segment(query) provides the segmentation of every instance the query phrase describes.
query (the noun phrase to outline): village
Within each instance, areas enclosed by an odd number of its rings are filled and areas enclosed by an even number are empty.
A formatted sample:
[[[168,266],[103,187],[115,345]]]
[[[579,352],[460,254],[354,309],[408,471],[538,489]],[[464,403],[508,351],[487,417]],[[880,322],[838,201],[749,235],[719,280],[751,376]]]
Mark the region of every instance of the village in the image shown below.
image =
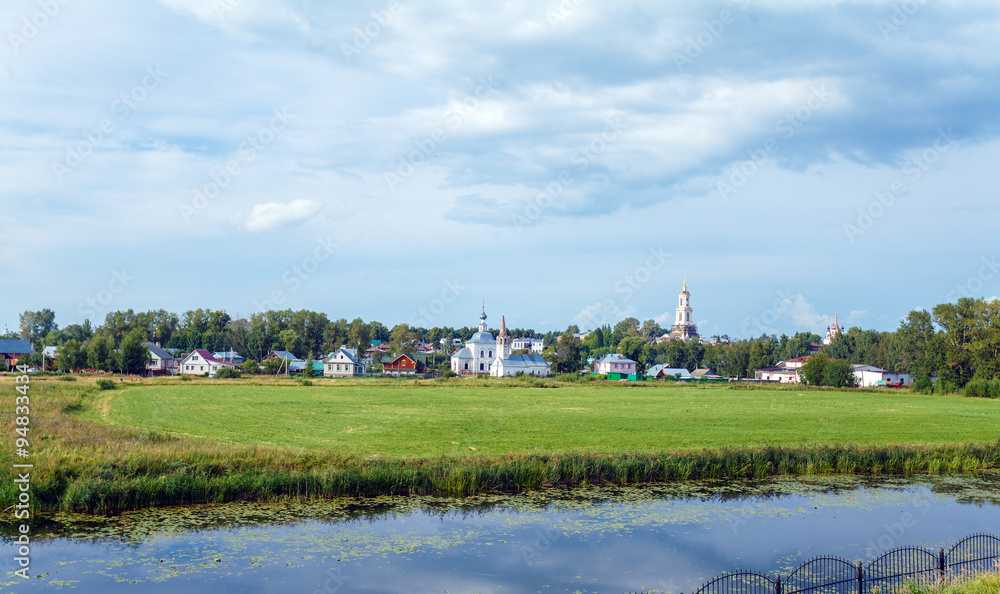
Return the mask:
[[[553,374],[552,364],[545,354],[547,346],[540,337],[510,337],[503,315],[496,337],[488,328],[484,303],[476,330],[468,340],[442,338],[436,342],[416,341],[408,352],[394,352],[390,344],[374,338],[367,349],[350,348],[345,344],[313,360],[287,350],[270,350],[259,363],[248,359],[235,350],[213,351],[200,348],[179,352],[154,341],[144,341],[149,357],[144,369],[136,375],[151,376],[167,375],[229,377],[242,373],[268,373],[275,375],[339,378],[379,376],[400,377],[547,377]],[[663,363],[645,365],[621,352],[612,352],[596,357],[586,357],[577,373],[613,381],[643,381],[662,380],[697,383],[738,382],[790,384],[803,383],[803,368],[811,356],[816,355],[844,331],[835,318],[821,343],[811,342],[805,348],[807,354],[778,361],[775,365],[752,369],[753,376],[725,377],[709,367],[688,367]],[[649,339],[651,345],[673,341],[706,345],[729,344],[728,337],[706,340],[701,337],[692,316],[691,296],[685,279],[679,294],[674,322],[667,333]],[[913,374],[891,371],[866,362],[851,364],[852,385],[859,387],[900,387],[913,385]],[[24,355],[34,355],[35,350],[28,339],[0,339],[0,359],[11,369]],[[39,371],[57,367],[59,346],[44,346]],[[588,339],[589,333],[574,332],[571,339],[582,342]],[[556,343],[565,337],[557,336]]]

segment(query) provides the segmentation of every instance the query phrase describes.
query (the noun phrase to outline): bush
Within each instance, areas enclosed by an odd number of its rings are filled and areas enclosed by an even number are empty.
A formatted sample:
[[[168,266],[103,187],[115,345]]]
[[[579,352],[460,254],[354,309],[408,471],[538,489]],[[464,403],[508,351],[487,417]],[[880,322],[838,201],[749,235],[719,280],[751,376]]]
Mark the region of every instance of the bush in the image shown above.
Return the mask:
[[[916,379],[913,385],[913,390],[918,393],[925,394],[930,394],[933,390],[933,382],[927,374],[923,374]]]
[[[308,379],[299,379],[298,382],[303,386],[312,386],[314,385],[312,381]]]
[[[96,383],[98,387],[102,390],[110,390],[115,389],[116,386],[114,381],[110,379],[98,379]]]
[[[995,379],[991,380],[981,379],[970,381],[965,388],[965,395],[969,397],[994,398],[1000,398],[1000,380]]]
[[[178,377],[180,377],[180,381],[192,381],[192,379],[190,375],[183,374]]]
[[[574,383],[580,381],[580,375],[572,373],[564,373],[555,377],[554,380],[560,382],[567,382]]]
[[[58,381],[63,381],[70,382],[77,381],[75,377],[69,375],[65,375],[58,378]]]
[[[256,374],[260,372],[260,366],[258,362],[254,359],[248,359],[243,362],[242,367],[243,372],[247,374]]]
[[[442,378],[446,379],[459,376],[458,375],[458,374],[453,371],[449,370],[444,371],[442,375]]]
[[[230,379],[241,378],[241,373],[234,368],[226,366],[224,366],[217,370],[214,377],[217,379]]]

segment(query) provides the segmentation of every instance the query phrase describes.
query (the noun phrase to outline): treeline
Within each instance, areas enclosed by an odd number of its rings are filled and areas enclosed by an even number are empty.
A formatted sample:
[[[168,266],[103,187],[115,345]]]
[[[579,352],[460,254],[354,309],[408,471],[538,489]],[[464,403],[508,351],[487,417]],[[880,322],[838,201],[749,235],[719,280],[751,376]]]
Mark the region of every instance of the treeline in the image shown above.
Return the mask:
[[[839,381],[851,364],[867,364],[915,376],[918,389],[929,390],[932,376],[939,378],[934,391],[949,392],[958,391],[974,380],[977,391],[984,382],[1000,381],[1000,300],[961,298],[955,303],[939,304],[930,311],[919,309],[910,312],[895,331],[876,331],[852,327],[836,336],[830,344],[822,347],[821,352],[835,362],[825,381]],[[720,375],[736,378],[752,377],[757,369],[775,366],[778,362],[808,355],[810,344],[822,341],[819,335],[803,332],[790,336],[764,336],[714,344],[673,341],[650,344],[637,320],[629,318],[612,327],[605,326],[589,333],[582,342],[567,340],[578,329],[571,327],[558,342],[553,341],[547,352],[559,372],[576,371],[589,356],[596,359],[612,352],[617,352],[639,362],[641,370],[658,363],[685,369],[710,368]]]
[[[28,364],[41,365],[42,347],[55,346],[62,353],[70,353],[68,360],[55,362],[60,369],[90,368],[112,370],[123,368],[120,361],[112,360],[127,337],[131,336],[141,342],[158,342],[165,348],[187,353],[195,349],[205,349],[213,352],[233,350],[248,358],[260,360],[271,350],[286,350],[304,359],[316,359],[343,345],[365,351],[375,340],[388,345],[393,352],[413,352],[421,343],[430,343],[449,349],[452,339],[468,340],[478,328],[435,327],[428,329],[399,324],[389,328],[377,321],[366,322],[360,318],[330,320],[326,314],[307,310],[285,310],[257,313],[245,318],[234,318],[222,310],[198,309],[188,311],[181,315],[163,310],[136,312],[132,310],[109,312],[101,325],[95,328],[89,320],[59,329],[53,310],[44,309],[39,311],[26,311],[20,315],[20,337],[29,340],[37,352],[35,356],[23,358]],[[514,328],[507,331],[514,337],[542,337],[530,329]],[[447,347],[440,346],[443,339]]]
[[[731,341],[726,337],[714,336],[707,342],[671,340],[657,343],[653,340],[666,332],[651,320],[640,324],[636,318],[627,318],[613,326],[605,325],[591,331],[581,340],[573,339],[580,331],[572,325],[565,332],[546,341],[545,357],[553,364],[553,372],[570,373],[586,367],[588,359],[599,359],[607,354],[618,353],[638,362],[640,372],[654,365],[661,364],[693,371],[698,368],[710,368],[718,374],[727,377],[740,378],[753,377],[755,370],[775,365],[779,361],[807,355],[810,344],[821,340],[819,336],[808,332],[801,332],[791,336],[764,336],[752,339]]]
[[[364,351],[376,340],[389,345],[392,352],[413,352],[420,343],[449,344],[452,339],[468,340],[478,328],[437,327],[426,329],[397,324],[390,328],[377,321],[329,319],[327,314],[305,310],[269,311],[235,319],[222,310],[196,309],[180,315],[162,310],[144,312],[120,311],[108,313],[102,325],[94,328],[89,321],[59,329],[51,309],[21,313],[20,336],[31,341],[36,350],[75,341],[70,347],[88,353],[88,366],[93,368],[89,355],[107,367],[127,335],[184,352],[199,348],[215,351],[235,350],[246,357],[259,360],[272,350],[287,350],[304,359],[320,357],[343,344]],[[849,364],[868,364],[913,375],[921,387],[929,386],[931,376],[938,376],[941,390],[957,390],[972,381],[1000,380],[1000,300],[961,298],[957,302],[937,305],[930,312],[922,309],[911,311],[894,332],[878,331],[851,327],[821,349],[829,358]],[[627,319],[597,328],[578,340],[580,329],[572,325],[563,332],[537,333],[531,329],[515,328],[507,330],[512,337],[544,338],[545,356],[552,364],[554,373],[574,372],[585,367],[589,358],[597,359],[616,352],[639,362],[640,371],[658,363],[685,369],[710,368],[720,375],[736,378],[753,377],[756,370],[808,354],[810,345],[822,341],[818,335],[809,332],[729,341],[726,337],[713,337],[712,343],[669,341],[657,343],[653,340],[666,332],[653,320]]]

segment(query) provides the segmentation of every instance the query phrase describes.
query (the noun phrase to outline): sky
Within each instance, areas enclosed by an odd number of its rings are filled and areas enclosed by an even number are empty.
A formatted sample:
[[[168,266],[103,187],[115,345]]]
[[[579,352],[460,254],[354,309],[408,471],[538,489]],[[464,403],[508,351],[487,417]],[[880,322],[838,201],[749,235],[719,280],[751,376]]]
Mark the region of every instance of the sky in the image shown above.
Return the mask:
[[[809,331],[823,334],[836,315],[842,325],[893,331],[907,312],[968,296],[989,298],[1000,293],[996,167],[1000,160],[1000,6],[994,2],[930,1],[746,0],[711,2],[561,0],[485,2],[253,0],[6,0],[0,14],[0,251],[5,258],[0,323],[16,329],[20,311],[52,308],[60,327],[90,319],[96,326],[110,310],[222,308],[236,318],[267,309],[311,309],[339,317],[426,326],[475,326],[484,301],[490,322],[545,332],[577,324],[584,330],[630,316],[670,325],[685,277],[700,334],[742,337]]]

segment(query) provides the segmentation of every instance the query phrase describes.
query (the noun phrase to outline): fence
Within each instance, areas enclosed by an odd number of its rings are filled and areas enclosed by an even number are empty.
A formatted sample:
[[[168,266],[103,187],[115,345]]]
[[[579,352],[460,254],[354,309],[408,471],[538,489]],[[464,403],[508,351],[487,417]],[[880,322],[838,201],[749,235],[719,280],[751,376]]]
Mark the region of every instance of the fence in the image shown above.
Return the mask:
[[[842,558],[827,556],[817,557],[808,561],[789,573],[783,580],[780,574],[773,579],[763,574],[751,571],[742,571],[721,576],[710,581],[694,593],[699,594],[885,594],[897,589],[908,581],[930,581],[944,578],[949,574],[988,571],[1000,557],[1000,538],[987,534],[975,534],[960,541],[947,551],[941,549],[937,552],[915,547],[901,547],[884,553],[866,566],[861,562],[853,563]]]

